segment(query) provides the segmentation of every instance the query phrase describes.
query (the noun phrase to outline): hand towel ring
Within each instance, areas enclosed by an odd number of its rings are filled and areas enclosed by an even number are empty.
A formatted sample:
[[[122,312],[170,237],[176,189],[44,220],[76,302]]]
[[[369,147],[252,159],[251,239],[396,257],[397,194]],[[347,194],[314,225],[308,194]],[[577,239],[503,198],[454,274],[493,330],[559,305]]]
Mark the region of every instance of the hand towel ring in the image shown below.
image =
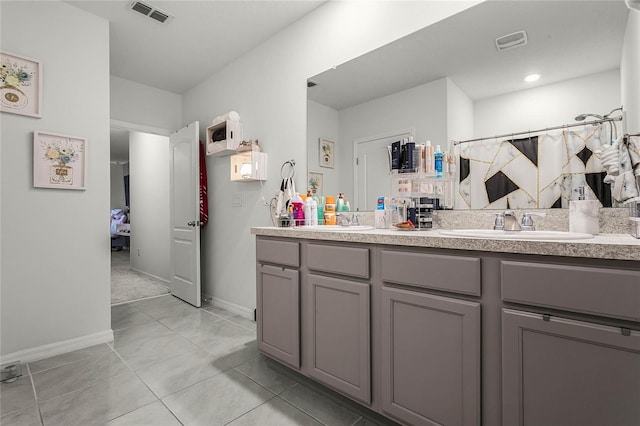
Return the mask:
[[[280,172],[282,180],[283,179],[290,179],[294,177],[295,175],[295,160],[291,159],[293,160],[286,161],[282,164]],[[289,166],[288,168],[286,167]],[[286,176],[285,174],[286,171]]]

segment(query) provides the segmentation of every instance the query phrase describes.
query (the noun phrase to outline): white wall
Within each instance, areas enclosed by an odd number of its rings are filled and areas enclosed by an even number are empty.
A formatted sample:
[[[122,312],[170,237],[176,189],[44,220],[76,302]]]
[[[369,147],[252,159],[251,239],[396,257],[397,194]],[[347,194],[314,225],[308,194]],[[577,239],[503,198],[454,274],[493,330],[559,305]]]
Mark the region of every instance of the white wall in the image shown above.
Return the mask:
[[[174,93],[162,90],[117,77],[111,75],[111,88],[110,93],[111,105],[110,109],[111,119],[172,131],[181,129],[182,101],[182,96]]]
[[[319,138],[325,138],[336,142],[336,155],[334,165],[341,161],[341,157],[346,149],[339,144],[339,115],[338,111],[326,106],[313,101],[307,101],[307,150],[308,154],[307,163],[308,171],[322,173],[323,177],[323,182],[322,195],[336,195],[340,189],[339,173],[340,167],[332,168],[320,167],[319,154]],[[298,192],[305,193],[308,188],[308,183],[304,182],[304,186],[297,188]]]
[[[41,119],[1,113],[1,190],[2,198],[1,221],[1,345],[2,363],[20,359],[24,361],[107,341],[113,339],[110,328],[109,211],[110,204],[109,187],[109,27],[107,21],[62,2],[1,2],[1,49],[40,60],[43,66],[43,114]],[[35,129],[87,138],[87,190],[34,189],[32,185],[32,140]]]
[[[478,3],[461,1],[449,2],[380,1],[376,2],[328,2],[248,53],[184,95],[183,110],[183,124],[199,119],[203,128],[216,116],[231,110],[239,111],[243,124],[245,138],[258,138],[269,157],[268,175],[264,195],[267,200],[275,194],[280,184],[279,170],[283,162],[292,158],[297,160],[296,187],[303,187],[306,179],[306,79],[335,65],[340,64]],[[260,185],[256,183],[229,183],[229,159],[209,157],[207,161],[209,178],[210,222],[205,231],[206,279],[203,288],[205,293],[251,312],[255,305],[255,269],[249,266],[255,263],[255,239],[249,233],[250,226],[271,225],[268,208],[262,206]],[[243,207],[231,207],[231,198],[236,192],[243,196]]]
[[[447,130],[448,144],[445,144],[449,152],[453,152],[451,144],[451,140],[463,140],[473,137],[474,121],[473,122],[474,115],[473,102],[466,93],[461,90],[451,79],[447,78]]]
[[[120,208],[122,209],[125,205],[124,178],[124,169],[122,164],[111,164],[110,167],[110,208],[111,210],[115,209]]]
[[[170,278],[170,204],[169,199],[170,195],[169,142],[169,137],[136,132],[130,132],[130,194],[131,252],[130,256],[132,269],[154,277],[167,283]]]
[[[629,133],[636,133],[640,132],[640,11],[631,9],[629,12],[623,48],[621,66],[621,80],[622,104],[627,114],[627,129]]]
[[[353,140],[412,129],[416,130],[413,135],[416,143],[421,144],[429,140],[434,145],[442,145],[444,150],[447,144],[447,79],[443,78],[430,83],[425,84],[344,109],[339,112],[340,122],[340,143],[342,151],[339,157],[338,165],[342,171],[341,176],[341,191],[352,197],[354,192],[349,193],[348,188],[353,191]]]
[[[474,102],[474,137],[482,137],[521,131],[532,130],[571,123],[575,123],[574,117],[583,113],[607,114],[611,109],[621,106],[620,83],[620,71],[616,69],[596,74],[495,97],[485,99]]]
[[[117,77],[111,75],[111,124],[134,131],[130,135],[130,169],[131,239],[131,267],[137,271],[165,282],[169,280],[169,198],[168,134],[181,128],[182,108],[182,96],[177,94]]]

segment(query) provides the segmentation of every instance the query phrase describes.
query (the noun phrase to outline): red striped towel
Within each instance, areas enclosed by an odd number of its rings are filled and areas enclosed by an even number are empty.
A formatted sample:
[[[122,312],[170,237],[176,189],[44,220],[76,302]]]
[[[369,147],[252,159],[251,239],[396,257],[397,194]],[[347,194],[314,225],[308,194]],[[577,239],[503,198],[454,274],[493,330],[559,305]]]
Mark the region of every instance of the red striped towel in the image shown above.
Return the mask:
[[[199,149],[199,168],[200,188],[199,192],[200,204],[200,225],[201,229],[204,228],[208,221],[208,208],[207,185],[207,177],[205,155],[204,146],[200,140]]]

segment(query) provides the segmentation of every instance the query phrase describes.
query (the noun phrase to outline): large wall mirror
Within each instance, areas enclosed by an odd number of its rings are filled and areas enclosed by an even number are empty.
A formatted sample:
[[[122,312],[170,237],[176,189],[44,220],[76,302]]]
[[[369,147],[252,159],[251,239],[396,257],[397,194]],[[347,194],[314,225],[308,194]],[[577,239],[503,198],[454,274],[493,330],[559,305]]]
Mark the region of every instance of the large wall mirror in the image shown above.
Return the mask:
[[[455,208],[516,208],[563,207],[569,204],[565,192],[578,185],[599,186],[591,180],[602,171],[594,153],[600,144],[607,143],[624,131],[622,122],[584,125],[568,129],[516,135],[520,132],[576,123],[576,116],[587,114],[585,124],[622,106],[625,87],[620,71],[629,12],[623,0],[617,1],[487,1],[346,63],[309,78],[307,130],[308,170],[312,179],[319,181],[320,195],[335,195],[342,191],[354,207],[361,211],[374,210],[377,195],[390,195],[389,165],[385,152],[391,142],[412,134],[417,143],[430,142],[458,155],[458,173],[495,174],[497,170],[505,176],[510,196],[489,195],[476,183],[457,177]],[[573,182],[561,181],[546,169],[563,162],[571,162],[560,151],[574,144],[583,144],[572,154],[582,161],[580,172],[564,171],[564,175],[573,175]],[[510,134],[525,145],[512,144],[511,151],[496,147],[503,141],[490,136]],[[486,142],[459,144],[452,142],[488,136]],[[531,74],[540,74],[539,81],[525,82],[524,77]],[[513,161],[514,152],[524,153],[524,160]],[[514,34],[524,30],[526,39]],[[333,151],[326,157],[327,146]]]

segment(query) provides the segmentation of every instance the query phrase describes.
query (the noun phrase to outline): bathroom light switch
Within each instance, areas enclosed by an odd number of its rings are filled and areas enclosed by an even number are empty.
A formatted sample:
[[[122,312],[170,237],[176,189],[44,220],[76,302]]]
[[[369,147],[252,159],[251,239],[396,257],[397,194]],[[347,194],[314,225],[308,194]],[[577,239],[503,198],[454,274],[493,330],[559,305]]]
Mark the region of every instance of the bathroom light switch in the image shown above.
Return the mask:
[[[241,207],[242,205],[242,195],[241,193],[237,193],[232,195],[232,207]]]

